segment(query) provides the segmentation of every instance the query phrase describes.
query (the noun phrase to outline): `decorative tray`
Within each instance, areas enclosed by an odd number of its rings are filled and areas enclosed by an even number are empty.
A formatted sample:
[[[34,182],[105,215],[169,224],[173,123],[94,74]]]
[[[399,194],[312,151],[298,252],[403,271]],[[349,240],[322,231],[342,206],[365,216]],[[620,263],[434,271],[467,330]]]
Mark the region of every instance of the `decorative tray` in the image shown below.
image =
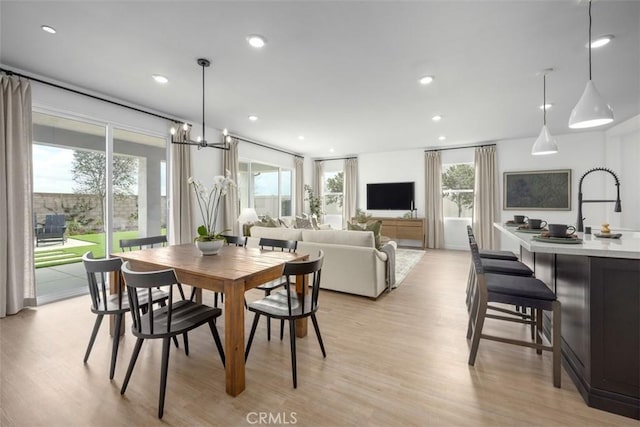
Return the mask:
[[[559,237],[555,237],[540,235],[532,236],[532,240],[548,243],[571,244],[579,244],[583,243],[583,240],[575,236]]]
[[[621,237],[622,235],[622,233],[594,233],[594,236],[601,238],[606,238],[617,239]]]
[[[548,229],[544,228],[540,229],[531,229],[527,227],[529,226],[519,226],[517,230],[516,231],[518,232],[536,234],[540,234],[546,232],[548,232]]]

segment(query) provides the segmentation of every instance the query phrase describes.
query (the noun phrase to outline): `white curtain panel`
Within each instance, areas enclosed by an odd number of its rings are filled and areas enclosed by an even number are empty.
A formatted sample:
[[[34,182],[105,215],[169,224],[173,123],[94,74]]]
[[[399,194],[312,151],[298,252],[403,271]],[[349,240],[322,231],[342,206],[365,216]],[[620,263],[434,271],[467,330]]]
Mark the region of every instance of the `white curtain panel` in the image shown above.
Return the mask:
[[[238,154],[238,140],[232,137],[229,146],[229,150],[223,151],[223,174],[229,173],[236,186],[231,188],[223,200],[224,205],[223,218],[224,229],[235,235],[240,235],[238,219],[239,213],[238,178],[239,163]]]
[[[442,186],[442,165],[440,152],[436,151],[425,152],[425,187],[426,191],[425,196],[426,205],[425,212],[426,218],[427,248],[444,248],[444,230]]]
[[[357,203],[357,187],[358,165],[358,158],[350,158],[344,160],[343,201],[343,229],[347,229],[347,221],[350,221],[352,217],[354,217],[356,213]]]
[[[479,246],[486,249],[494,249],[497,245],[497,238],[495,229],[493,225],[497,217],[499,196],[496,148],[495,146],[485,146],[483,147],[477,147],[475,151],[475,176],[474,197],[473,220],[473,228],[475,237]]]
[[[31,90],[29,81],[15,76],[0,75],[0,163],[1,167],[0,172],[0,209],[0,318],[17,313],[25,307],[36,305],[36,296],[34,262],[34,232],[32,198],[33,191],[32,174],[32,117]]]
[[[316,160],[314,163],[314,171],[313,180],[314,178],[312,189],[318,197],[322,198],[323,190],[323,183],[324,161],[320,160]],[[319,217],[318,220],[322,220]]]
[[[295,207],[295,216],[302,216],[304,209],[304,168],[303,170],[304,162],[304,158],[302,157],[294,156],[295,190],[295,197],[294,201]]]
[[[170,224],[169,231],[169,240],[171,244],[191,243],[197,231],[193,228],[191,203],[192,197],[192,188],[188,183],[188,179],[191,175],[191,147],[187,145],[172,144],[170,151],[170,194],[169,217]],[[180,125],[177,130],[187,136],[188,132],[184,132]]]

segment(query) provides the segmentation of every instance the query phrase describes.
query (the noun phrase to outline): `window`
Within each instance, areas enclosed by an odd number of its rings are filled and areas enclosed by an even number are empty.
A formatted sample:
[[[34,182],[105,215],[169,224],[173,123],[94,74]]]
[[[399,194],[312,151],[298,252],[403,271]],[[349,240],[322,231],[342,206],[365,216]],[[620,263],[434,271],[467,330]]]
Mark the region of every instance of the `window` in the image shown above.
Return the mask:
[[[323,202],[322,211],[324,214],[324,223],[331,224],[332,228],[342,229],[343,186],[344,180],[343,161],[325,161],[323,176],[323,187],[322,196]]]
[[[475,173],[473,163],[460,163],[454,164],[443,165],[442,183],[443,195],[443,215],[447,218],[471,218],[473,210],[474,187]]]
[[[293,215],[292,188],[293,173],[291,169],[250,161],[241,161],[239,165],[238,186],[240,201],[240,210],[250,207],[254,207],[259,217],[267,215],[273,218]]]

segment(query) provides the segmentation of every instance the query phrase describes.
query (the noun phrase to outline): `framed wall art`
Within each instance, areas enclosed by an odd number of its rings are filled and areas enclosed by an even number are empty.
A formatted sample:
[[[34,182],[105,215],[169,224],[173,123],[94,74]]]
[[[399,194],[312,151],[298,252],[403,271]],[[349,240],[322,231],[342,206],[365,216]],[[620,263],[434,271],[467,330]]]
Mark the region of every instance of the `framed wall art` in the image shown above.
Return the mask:
[[[571,210],[571,169],[558,170],[524,171],[504,172],[503,195],[503,209],[508,210]]]

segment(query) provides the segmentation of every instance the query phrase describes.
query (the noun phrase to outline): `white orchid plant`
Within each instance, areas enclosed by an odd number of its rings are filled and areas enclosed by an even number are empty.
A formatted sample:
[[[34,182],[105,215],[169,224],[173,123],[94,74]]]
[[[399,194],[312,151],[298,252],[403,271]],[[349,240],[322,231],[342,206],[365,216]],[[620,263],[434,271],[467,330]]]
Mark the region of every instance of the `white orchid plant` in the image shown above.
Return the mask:
[[[230,178],[228,170],[226,176],[214,176],[212,186],[209,190],[202,182],[191,177],[188,178],[188,183],[193,186],[201,215],[204,223],[198,227],[197,231],[198,235],[194,240],[201,241],[224,240],[222,233],[229,230],[223,230],[216,233],[216,225],[219,214],[220,204],[223,197],[228,193],[231,188],[235,187],[235,182]]]

